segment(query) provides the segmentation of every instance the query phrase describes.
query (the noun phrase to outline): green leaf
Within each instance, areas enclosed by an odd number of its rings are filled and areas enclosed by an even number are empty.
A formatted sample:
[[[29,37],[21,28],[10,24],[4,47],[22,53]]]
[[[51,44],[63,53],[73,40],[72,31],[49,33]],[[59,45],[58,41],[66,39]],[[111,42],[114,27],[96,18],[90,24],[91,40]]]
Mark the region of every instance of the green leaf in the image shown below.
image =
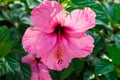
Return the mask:
[[[113,17],[116,18],[116,20],[120,20],[120,4],[114,4],[114,11],[115,9],[114,13],[116,16],[117,17]]]
[[[3,16],[2,15],[1,13],[0,15],[0,21],[5,20]]]
[[[6,56],[6,58],[5,58],[10,67],[10,71],[9,74],[5,74],[7,75],[6,80],[30,80],[31,73],[30,66],[28,64],[22,63],[18,61],[20,59],[17,58],[18,56],[15,55],[17,54],[8,54],[10,55]],[[9,77],[11,78],[7,78],[8,76]],[[22,56],[19,56],[19,58],[20,57]]]
[[[35,0],[26,0],[29,7],[30,8],[34,8],[34,7],[39,5],[41,3],[39,1]]]
[[[120,78],[120,68],[116,67],[116,72],[118,77]]]
[[[107,15],[110,15],[106,13],[104,7],[102,5],[98,4],[94,5],[96,6],[91,6],[91,7],[96,13],[96,24],[98,25],[102,25],[106,27],[108,26],[108,20]]]
[[[9,72],[10,72],[9,68],[8,68],[6,63],[5,58],[0,58],[0,77],[8,73]]]
[[[13,72],[13,74],[16,69],[17,71],[17,67],[19,63],[17,61],[15,55],[12,55],[10,54],[5,57],[1,58],[0,59],[1,63],[0,64],[0,76],[1,76],[10,72]]]
[[[2,9],[2,15],[5,20],[10,21],[11,19],[10,15],[7,11],[3,11]]]
[[[71,66],[74,70],[77,75],[79,75],[79,74],[83,68],[84,64],[84,60],[82,59],[75,58],[77,59],[73,59],[71,65]]]
[[[114,71],[114,67],[112,63],[105,59],[100,59],[97,63],[96,61],[95,67],[95,71],[94,69],[95,74],[106,74],[110,72]]]
[[[22,63],[17,60],[18,58],[15,56],[17,55],[12,53],[6,56],[7,57],[0,58],[0,76],[4,76],[2,75],[6,74],[6,80],[30,80],[31,73],[30,66],[26,64]]]
[[[89,78],[94,74],[94,73],[89,70],[87,71],[85,71],[83,76],[83,80],[93,80]]]
[[[77,74],[73,72],[71,75],[68,75],[70,76],[63,80],[81,80],[83,79],[79,79],[77,75],[75,75]],[[80,76],[80,75],[79,74],[79,76]]]
[[[118,80],[118,78],[116,74],[114,73],[111,73],[104,75],[105,76],[105,80]]]
[[[10,41],[10,37],[8,28],[6,26],[2,26],[1,28],[0,26],[0,57],[3,57],[7,55],[10,51],[12,47],[13,43],[14,42]]]
[[[95,38],[95,46],[93,52],[95,54],[99,53],[104,47],[104,43],[105,43],[103,39],[99,39],[99,37],[95,37],[94,40]]]
[[[120,48],[119,48],[115,46],[108,46],[107,49],[109,57],[111,58],[114,63],[119,64],[120,64]]]
[[[55,71],[51,70],[50,72],[51,76],[53,79],[54,80],[60,80],[60,75],[58,71]]]
[[[22,3],[13,3],[9,4],[9,6],[12,12],[10,13],[12,13],[11,16],[12,20],[16,22],[16,25],[14,22],[15,26],[19,27],[18,24],[23,23],[23,24],[32,25],[31,21],[30,20],[30,14],[27,13],[25,9],[25,5],[22,5]],[[19,14],[19,15],[18,16],[18,14]],[[18,23],[18,21],[19,21],[19,22]]]
[[[63,6],[66,10],[66,8],[74,5],[72,2],[73,1],[68,0],[64,0],[61,2],[62,8]]]
[[[76,9],[82,9],[85,7],[89,7],[92,8],[98,6],[98,4],[96,4],[94,0],[70,0],[76,5],[70,6],[70,7],[75,9],[76,6]]]
[[[19,72],[21,76],[22,80],[30,80],[31,72],[30,66],[26,64],[22,63],[20,65],[20,72]],[[13,79],[12,78],[12,80],[13,80]],[[16,80],[17,80],[17,79],[16,78]],[[21,80],[21,79],[20,78],[20,80]]]
[[[19,17],[21,22],[25,24],[32,25],[32,23],[29,16],[31,16],[29,14],[21,13]]]
[[[10,73],[6,75],[6,80],[30,80],[31,73],[30,68],[27,64],[25,64],[21,63],[19,66],[20,68],[18,69],[20,70],[13,73]],[[8,77],[9,77],[9,78],[8,79]]]
[[[10,5],[9,3],[9,8],[14,12],[20,13],[20,12],[25,10],[25,7],[21,4],[23,3],[11,3]]]
[[[87,5],[92,6],[94,5],[94,0],[71,0],[74,4],[78,5],[89,6]]]
[[[13,43],[14,42],[4,42],[0,44],[0,57],[3,57],[7,55],[10,51],[12,47]]]
[[[15,1],[13,0],[0,0],[0,6],[4,6],[11,2]]]
[[[61,74],[61,80],[65,80],[74,70],[70,65],[68,68],[60,72]]]
[[[114,37],[116,45],[116,46],[120,48],[120,35],[118,34],[117,33]]]
[[[70,12],[75,9],[78,9],[80,7],[77,5],[72,5],[74,6],[70,6],[65,9],[69,12]]]
[[[2,26],[1,28],[0,26],[0,43],[4,41],[8,41],[9,39],[9,35],[10,37],[9,32],[9,31],[7,27],[6,26]]]

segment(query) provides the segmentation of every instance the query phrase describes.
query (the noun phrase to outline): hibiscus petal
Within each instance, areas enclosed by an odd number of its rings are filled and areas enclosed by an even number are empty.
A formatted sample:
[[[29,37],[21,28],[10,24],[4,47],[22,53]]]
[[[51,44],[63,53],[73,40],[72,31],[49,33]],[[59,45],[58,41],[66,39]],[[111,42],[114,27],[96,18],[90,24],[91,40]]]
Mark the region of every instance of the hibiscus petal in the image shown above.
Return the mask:
[[[40,64],[39,62],[39,66],[41,70],[44,69],[44,70],[48,70],[47,66],[45,65],[41,62]]]
[[[58,23],[63,23],[65,18],[66,14],[65,10],[62,8],[60,4],[55,1],[46,1],[42,3],[41,3],[39,7],[35,7],[32,12],[31,19],[33,23],[37,28],[38,26],[38,30],[39,29],[46,32],[52,32],[54,29],[54,25],[56,25]]]
[[[54,70],[61,71],[63,69],[68,67],[70,62],[71,62],[72,57],[71,56],[69,53],[70,53],[70,50],[67,50],[66,46],[64,45],[67,45],[67,41],[64,39],[63,38],[60,45],[57,45],[48,52],[48,54],[43,56],[42,61],[45,65],[47,65],[48,68]]]
[[[94,11],[93,12],[90,8],[86,8],[82,10],[76,10],[72,11],[70,15],[67,16],[64,26],[71,28],[70,29],[65,31],[67,32],[73,36],[76,36],[77,34],[77,36],[82,33],[87,31],[89,29],[95,26],[95,19],[96,15]]]
[[[40,76],[40,80],[52,80],[51,76],[50,75],[48,70],[42,69],[39,74]]]
[[[39,79],[40,77],[38,75],[38,73],[33,72],[31,76],[30,80],[41,80]]]
[[[74,53],[70,55],[74,58],[78,58],[85,57],[89,55],[91,55],[89,54],[93,51],[94,45],[94,39],[89,35],[85,35],[84,37],[78,38],[70,38],[68,42],[68,45],[70,46],[67,47],[68,49],[73,51]]]
[[[56,35],[54,34],[48,34],[35,30],[34,31],[34,27],[29,27],[26,31],[22,39],[22,44],[25,51],[30,53],[31,54],[38,54],[40,57],[42,54],[46,54],[49,50],[50,49],[55,45],[56,41]]]
[[[37,73],[38,75],[40,68],[39,66],[38,63],[34,62],[30,65],[31,67],[32,74],[33,73]]]
[[[29,80],[40,80],[39,72],[41,71],[39,71],[40,69],[40,68],[38,64],[39,63],[34,62],[29,66],[31,66],[31,70],[32,74],[31,75],[31,79]]]
[[[22,58],[22,62],[26,63],[30,65],[32,64],[35,59],[32,55],[27,55],[23,57]]]
[[[31,65],[32,73],[31,80],[52,80],[51,75],[50,77],[49,71],[46,66],[42,63],[34,63]]]

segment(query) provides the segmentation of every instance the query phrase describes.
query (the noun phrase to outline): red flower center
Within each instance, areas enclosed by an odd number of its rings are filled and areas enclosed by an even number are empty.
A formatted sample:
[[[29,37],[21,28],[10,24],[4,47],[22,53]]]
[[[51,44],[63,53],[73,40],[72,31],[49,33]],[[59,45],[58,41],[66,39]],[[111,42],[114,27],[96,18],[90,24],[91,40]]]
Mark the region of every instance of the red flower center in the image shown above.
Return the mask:
[[[56,26],[55,27],[54,33],[58,35],[56,36],[63,35],[65,34],[65,27],[63,26],[60,25],[62,24],[59,24]]]
[[[42,61],[40,61],[41,59],[37,57],[36,58],[35,56],[35,61],[38,63]]]

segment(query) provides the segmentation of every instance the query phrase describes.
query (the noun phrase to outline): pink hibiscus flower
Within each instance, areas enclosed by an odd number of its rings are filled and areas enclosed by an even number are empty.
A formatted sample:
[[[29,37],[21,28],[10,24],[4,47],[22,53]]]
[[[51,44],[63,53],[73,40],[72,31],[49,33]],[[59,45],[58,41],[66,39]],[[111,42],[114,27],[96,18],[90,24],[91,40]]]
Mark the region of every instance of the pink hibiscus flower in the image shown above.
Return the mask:
[[[26,31],[23,37],[22,42],[23,48],[24,48],[26,52],[28,52],[32,54],[37,54],[42,57],[42,60],[44,64],[48,66],[48,68],[56,70],[61,70],[68,67],[69,64],[73,58],[79,58],[89,56],[92,51],[94,46],[94,42],[93,38],[89,35],[86,34],[86,31],[89,29],[93,28],[95,25],[95,12],[93,11],[89,8],[85,8],[82,10],[73,10],[70,15],[66,16],[66,11],[62,8],[60,4],[55,1],[43,1],[45,2],[41,3],[39,7],[35,7],[32,11],[31,15],[31,19],[34,25],[34,27],[29,27]]]
[[[50,76],[48,68],[41,62],[39,57],[35,57],[35,56],[28,54],[30,55],[25,56],[22,58],[22,62],[29,64],[31,68],[32,74],[30,80],[52,80],[52,78]]]

